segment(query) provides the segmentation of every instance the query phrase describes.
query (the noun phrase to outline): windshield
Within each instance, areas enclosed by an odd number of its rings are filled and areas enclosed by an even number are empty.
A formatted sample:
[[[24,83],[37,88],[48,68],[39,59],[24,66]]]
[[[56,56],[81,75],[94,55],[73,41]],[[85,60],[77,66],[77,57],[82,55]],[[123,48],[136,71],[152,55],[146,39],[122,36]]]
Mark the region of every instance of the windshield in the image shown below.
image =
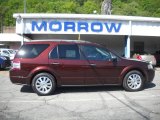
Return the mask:
[[[15,51],[13,50],[9,50],[7,51],[11,54],[15,54]]]

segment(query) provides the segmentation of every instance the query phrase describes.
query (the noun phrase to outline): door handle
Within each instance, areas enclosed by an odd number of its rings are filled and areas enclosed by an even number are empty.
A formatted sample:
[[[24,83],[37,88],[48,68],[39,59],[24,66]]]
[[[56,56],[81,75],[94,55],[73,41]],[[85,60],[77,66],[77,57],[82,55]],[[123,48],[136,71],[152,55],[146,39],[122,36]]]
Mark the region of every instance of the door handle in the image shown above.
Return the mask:
[[[55,63],[51,63],[54,65],[59,65],[61,63],[53,62]]]
[[[95,67],[97,65],[95,64],[91,64],[89,65]]]

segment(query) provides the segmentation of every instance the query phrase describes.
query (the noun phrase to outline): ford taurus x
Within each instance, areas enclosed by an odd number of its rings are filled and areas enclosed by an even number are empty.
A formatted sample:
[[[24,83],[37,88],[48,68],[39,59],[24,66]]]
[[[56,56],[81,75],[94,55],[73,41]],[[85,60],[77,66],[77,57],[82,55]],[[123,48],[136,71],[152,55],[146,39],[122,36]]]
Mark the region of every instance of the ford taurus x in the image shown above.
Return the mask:
[[[13,61],[12,67],[10,71],[10,79],[13,83],[20,84],[24,84],[31,85],[34,91],[39,95],[47,95],[51,94],[55,91],[56,87],[65,86],[77,86],[110,85],[122,85],[125,90],[130,91],[138,91],[143,89],[145,83],[150,82],[153,80],[155,72],[151,64],[143,61],[133,60],[122,58],[105,48],[97,44],[89,42],[77,40],[73,41],[59,40],[55,40],[51,41],[40,41],[28,42],[23,45],[19,50],[16,55]]]

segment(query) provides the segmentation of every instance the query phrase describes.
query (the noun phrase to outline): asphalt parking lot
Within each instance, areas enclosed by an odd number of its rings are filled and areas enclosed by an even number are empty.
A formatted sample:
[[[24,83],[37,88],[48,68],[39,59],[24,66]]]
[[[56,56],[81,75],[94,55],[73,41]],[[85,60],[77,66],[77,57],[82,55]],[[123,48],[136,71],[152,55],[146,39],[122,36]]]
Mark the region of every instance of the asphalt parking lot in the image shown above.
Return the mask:
[[[72,87],[58,88],[55,94],[50,96],[38,96],[32,91],[31,87],[12,84],[9,79],[9,71],[0,71],[0,120],[160,120],[160,69],[156,69],[156,75],[154,79],[153,83],[147,85],[143,91],[135,92],[127,92],[123,90],[123,88],[115,86],[95,87]]]

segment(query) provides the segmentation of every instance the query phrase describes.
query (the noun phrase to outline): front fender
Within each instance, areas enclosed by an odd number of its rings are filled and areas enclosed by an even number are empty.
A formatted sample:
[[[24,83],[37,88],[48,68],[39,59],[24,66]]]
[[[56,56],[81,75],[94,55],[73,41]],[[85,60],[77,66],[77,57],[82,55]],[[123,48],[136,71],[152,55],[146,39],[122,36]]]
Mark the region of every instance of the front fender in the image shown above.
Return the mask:
[[[121,81],[121,85],[123,82],[123,80],[126,74],[129,72],[133,70],[137,70],[137,71],[141,72],[145,79],[148,79],[146,77],[147,75],[145,74],[147,74],[143,68],[137,66],[133,66],[131,65],[126,67],[122,70],[122,71],[120,75]]]

